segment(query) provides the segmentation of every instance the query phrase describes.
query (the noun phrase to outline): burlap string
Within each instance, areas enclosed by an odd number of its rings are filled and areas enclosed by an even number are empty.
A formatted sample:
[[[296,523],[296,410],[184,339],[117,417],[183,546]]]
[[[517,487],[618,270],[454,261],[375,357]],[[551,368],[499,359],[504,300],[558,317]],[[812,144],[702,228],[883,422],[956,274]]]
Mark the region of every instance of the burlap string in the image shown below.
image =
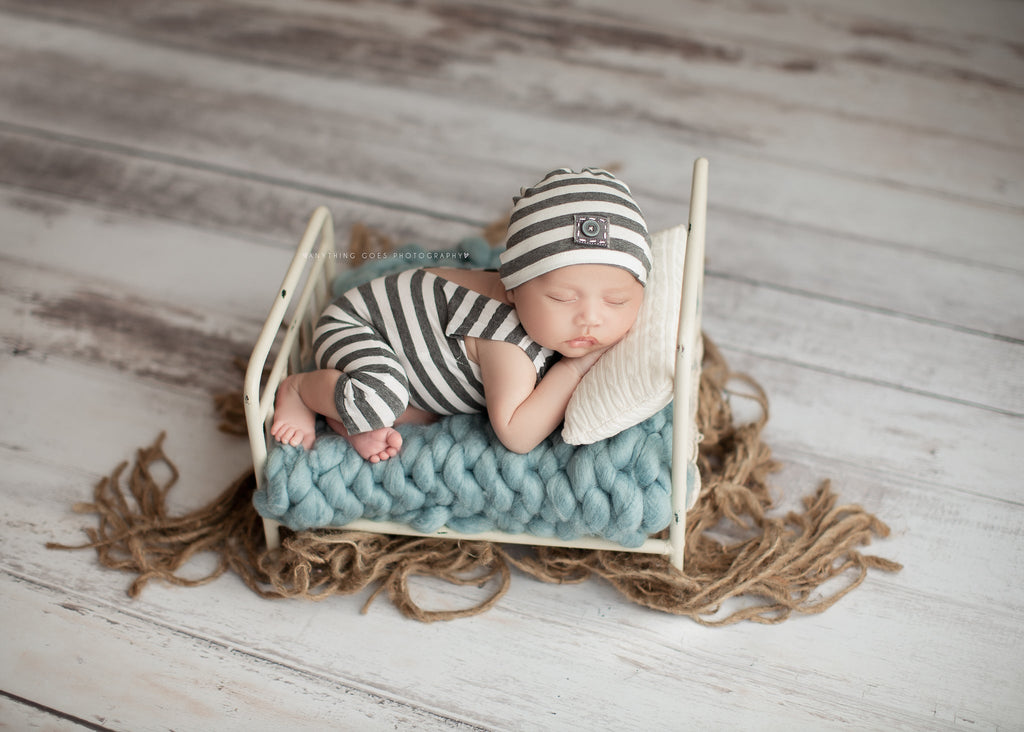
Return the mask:
[[[386,536],[359,532],[330,531],[284,532],[283,548],[272,553],[265,550],[261,520],[250,501],[256,483],[250,469],[208,504],[182,516],[168,516],[165,497],[179,477],[176,467],[163,450],[163,434],[149,447],[139,449],[126,479],[124,462],[95,486],[92,503],[76,505],[76,510],[98,514],[98,526],[86,529],[90,542],[77,547],[48,543],[51,549],[95,548],[102,565],[136,574],[127,592],[135,598],[152,578],[188,587],[209,582],[230,569],[261,597],[321,599],[374,589],[362,610],[383,592],[405,615],[423,621],[446,620],[481,613],[492,607],[507,591],[515,568],[544,582],[578,583],[597,575],[610,583],[629,600],[656,610],[688,616],[705,625],[720,625],[745,620],[777,624],[795,612],[817,614],[864,581],[869,568],[895,572],[901,565],[857,550],[875,537],[889,534],[886,525],[857,505],[839,505],[827,481],[804,500],[804,511],[772,518],[768,476],[778,468],[760,435],[768,419],[767,398],[751,378],[731,372],[714,343],[706,339],[697,421],[702,435],[699,463],[704,486],[696,505],[687,515],[686,560],[684,572],[678,572],[662,557],[625,552],[543,548],[507,548],[489,543]],[[419,576],[490,588],[488,597],[459,610],[424,608],[414,600],[409,579]],[[738,384],[761,406],[761,416],[751,423],[734,424],[728,390]],[[244,434],[240,394],[216,398],[226,432]],[[200,552],[213,552],[219,559],[214,569],[196,579],[183,572],[187,561]],[[154,476],[156,464],[164,464],[170,476],[161,481]]]
[[[697,422],[703,436],[698,457],[703,487],[695,507],[688,512],[684,572],[673,569],[664,557],[624,552],[538,547],[505,547],[484,542],[425,539],[328,530],[291,533],[282,528],[282,548],[271,553],[265,549],[262,522],[251,502],[255,481],[252,469],[240,476],[210,503],[182,516],[168,516],[165,497],[178,479],[178,470],[163,449],[163,433],[150,446],[139,449],[126,481],[124,462],[96,484],[92,503],[75,505],[75,511],[98,514],[98,526],[85,529],[90,542],[77,546],[49,543],[49,549],[94,548],[102,565],[135,574],[127,593],[135,598],[152,578],[187,587],[208,583],[230,569],[261,597],[320,600],[373,588],[363,611],[383,592],[404,615],[426,622],[476,615],[493,607],[507,591],[515,568],[544,582],[579,583],[597,575],[635,603],[660,611],[687,616],[704,625],[723,625],[745,620],[776,624],[797,613],[820,613],[863,582],[869,569],[898,571],[900,564],[857,551],[875,536],[888,536],[888,526],[856,505],[840,505],[827,480],[804,501],[804,510],[773,518],[766,513],[773,506],[767,477],[779,467],[760,435],[768,419],[768,399],[759,385],[747,375],[731,372],[715,344],[705,336]],[[414,600],[410,580],[415,577],[437,578],[456,585],[490,588],[483,599],[459,610],[424,608]],[[214,397],[224,433],[246,435],[240,391]],[[392,250],[395,242],[371,228],[354,226],[348,251],[377,253]],[[730,403],[731,390],[742,383],[744,396],[761,406],[756,420],[736,425]],[[183,572],[191,557],[210,551],[219,559],[214,569],[196,578]],[[486,228],[483,235],[494,244],[501,238],[507,219]],[[153,467],[164,464],[170,477],[157,480]]]

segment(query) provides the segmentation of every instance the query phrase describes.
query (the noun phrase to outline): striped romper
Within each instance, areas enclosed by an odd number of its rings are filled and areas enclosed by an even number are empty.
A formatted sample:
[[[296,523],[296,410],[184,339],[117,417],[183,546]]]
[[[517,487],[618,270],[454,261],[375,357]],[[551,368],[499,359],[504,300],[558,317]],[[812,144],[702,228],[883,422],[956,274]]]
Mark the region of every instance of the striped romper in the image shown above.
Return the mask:
[[[314,350],[317,366],[342,371],[335,390],[335,403],[342,422],[350,435],[393,425],[409,404],[438,415],[482,412],[486,408],[480,368],[468,358],[464,337],[506,341],[520,346],[534,362],[539,378],[557,359],[559,354],[536,343],[525,332],[513,307],[451,282],[420,268],[380,277],[343,294],[323,311],[314,333]]]

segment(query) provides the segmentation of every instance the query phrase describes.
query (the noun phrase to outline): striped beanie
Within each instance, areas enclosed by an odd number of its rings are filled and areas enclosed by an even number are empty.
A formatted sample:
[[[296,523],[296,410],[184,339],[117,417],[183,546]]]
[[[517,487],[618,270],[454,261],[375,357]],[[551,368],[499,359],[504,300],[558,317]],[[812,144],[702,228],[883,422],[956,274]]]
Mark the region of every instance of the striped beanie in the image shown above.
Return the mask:
[[[588,167],[577,173],[563,168],[550,172],[535,186],[525,189],[515,198],[507,233],[505,249],[500,256],[499,276],[506,289],[510,290],[532,279],[562,267],[577,264],[606,264],[626,269],[644,286],[652,264],[649,235],[643,214],[633,198],[627,185],[606,171]]]

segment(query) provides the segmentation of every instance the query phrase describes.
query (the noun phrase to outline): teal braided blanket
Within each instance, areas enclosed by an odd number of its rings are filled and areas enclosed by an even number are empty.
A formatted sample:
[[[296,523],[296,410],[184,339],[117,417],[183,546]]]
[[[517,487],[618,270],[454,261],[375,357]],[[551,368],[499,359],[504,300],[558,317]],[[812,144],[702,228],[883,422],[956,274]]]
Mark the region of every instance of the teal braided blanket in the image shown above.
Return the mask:
[[[295,530],[341,526],[360,518],[395,521],[427,533],[446,527],[466,534],[492,530],[568,540],[597,535],[628,547],[639,546],[649,535],[669,526],[670,514],[671,407],[608,440],[584,446],[566,445],[556,433],[526,455],[509,452],[496,438],[485,415],[454,415],[427,426],[405,425],[398,428],[405,442],[398,456],[373,465],[359,456],[342,437],[327,432],[318,437],[311,450],[277,444],[268,456],[263,484],[253,498],[258,512]]]
[[[329,430],[321,432],[310,450],[277,444],[269,451],[263,482],[252,499],[259,513],[294,530],[343,526],[359,518],[404,523],[425,534],[444,527],[467,534],[493,530],[572,540],[585,536],[601,537],[632,548],[669,525],[671,517],[671,487],[672,413],[671,404],[650,419],[607,440],[580,446],[566,445],[557,431],[526,455],[513,453],[501,445],[484,414],[450,416],[430,425],[403,425],[398,428],[405,442],[397,457],[373,465],[360,457],[344,439]],[[481,239],[473,238],[446,252],[428,252],[412,244],[390,256],[344,272],[333,285],[336,294],[382,274],[409,267],[443,265],[493,268],[498,253]]]

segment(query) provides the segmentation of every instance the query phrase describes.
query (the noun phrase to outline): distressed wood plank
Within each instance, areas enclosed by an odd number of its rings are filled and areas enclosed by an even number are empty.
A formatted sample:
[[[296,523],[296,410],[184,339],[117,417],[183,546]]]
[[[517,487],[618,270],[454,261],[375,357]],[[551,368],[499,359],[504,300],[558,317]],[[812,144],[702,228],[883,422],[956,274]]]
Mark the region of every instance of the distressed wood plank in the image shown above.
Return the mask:
[[[753,375],[771,398],[771,420],[764,436],[769,445],[780,445],[800,453],[838,460],[853,466],[868,465],[886,472],[914,476],[951,490],[1013,502],[1020,502],[1018,446],[1024,438],[1024,420],[1018,417],[939,400],[909,391],[845,377],[786,361],[772,360],[739,350],[723,349],[732,369]]]
[[[172,301],[161,303],[111,289],[103,280],[85,280],[58,275],[0,256],[4,274],[0,275],[0,297],[5,303],[1,338],[11,353],[37,361],[58,357],[155,379],[162,384],[203,389],[212,394],[238,387],[240,375],[235,365],[237,360],[246,361],[261,324],[258,317],[235,321],[176,304]]]
[[[1004,124],[1012,119],[999,115],[983,119],[985,113],[969,104],[948,105],[950,88],[961,89],[971,98],[983,98],[986,104],[1019,103],[1021,53],[1019,42],[1024,32],[1024,15],[1018,3],[982,0],[969,6],[955,0],[908,0],[896,6],[875,0],[852,5],[832,0],[769,2],[741,0],[698,4],[692,12],[679,12],[679,6],[671,0],[649,0],[630,7],[631,22],[674,28],[684,26],[714,35],[731,36],[746,49],[773,49],[792,53],[790,69],[804,74],[772,77],[774,88],[790,100],[927,127],[934,126],[970,136],[995,131],[996,138],[1014,145],[1019,141]],[[749,66],[730,80],[734,85],[760,91],[755,83],[765,77]],[[593,0],[588,6],[611,14],[620,9],[613,0]],[[886,94],[880,105],[880,91],[899,88],[913,89],[913,95]],[[843,83],[850,93],[836,94],[827,84],[830,79]],[[1006,93],[990,97],[991,90]]]
[[[118,464],[133,457],[135,448],[148,446],[163,431],[168,431],[166,449],[178,456],[180,476],[178,487],[172,492],[170,506],[174,510],[201,505],[217,495],[237,476],[252,465],[246,440],[217,431],[218,419],[209,394],[192,386],[165,383],[148,375],[140,377],[106,364],[88,364],[57,356],[12,356],[5,354],[0,359],[10,420],[0,428],[0,443],[8,459],[19,458],[60,473],[69,472],[78,477],[64,487],[62,516],[72,520],[72,504],[88,499],[97,480],[110,474]],[[40,530],[47,531],[44,521]]]
[[[339,187],[306,187],[302,181],[262,177],[245,170],[211,169],[192,159],[164,160],[148,157],[144,151],[104,149],[87,142],[0,132],[0,152],[6,164],[0,167],[0,195],[14,227],[9,242],[44,243],[48,238],[51,248],[67,247],[67,231],[56,229],[59,225],[89,227],[82,236],[93,248],[103,244],[89,238],[97,226],[127,215],[121,228],[127,230],[139,223],[130,216],[143,216],[151,220],[145,235],[164,221],[185,225],[178,229],[178,237],[203,239],[207,231],[230,235],[250,244],[293,250],[314,208],[325,204],[332,209],[338,241],[343,243],[355,223],[368,225],[403,243],[415,242],[434,248],[450,245],[503,215],[504,198],[493,203],[489,218],[453,217],[404,205],[399,201],[376,201],[358,192],[350,193]],[[66,221],[68,212],[92,212],[76,216],[89,221]],[[170,245],[170,227],[159,235]],[[43,228],[34,224],[39,217],[47,224]],[[122,240],[132,234],[112,234]],[[171,248],[164,260],[174,259]],[[280,266],[281,275],[288,261]],[[253,283],[254,290],[264,283]]]
[[[19,49],[16,79],[31,70],[32,82],[55,92],[41,95],[5,76],[8,124],[40,126],[55,132],[66,130],[100,141],[141,145],[140,130],[145,130],[145,149],[178,156],[200,157],[209,164],[255,172],[250,165],[258,158],[262,169],[309,186],[335,186],[354,170],[358,178],[342,186],[377,199],[394,200],[455,216],[487,208],[551,166],[551,160],[610,158],[626,161],[640,191],[685,191],[690,161],[698,152],[716,158],[716,201],[737,202],[764,215],[964,256],[963,232],[972,232],[971,257],[1020,268],[1021,248],[1008,246],[1019,226],[1021,211],[1011,205],[983,211],[977,207],[979,184],[969,183],[970,193],[938,196],[935,190],[885,182],[884,165],[867,178],[842,172],[843,165],[805,167],[746,155],[714,142],[653,133],[636,139],[591,123],[532,115],[464,100],[450,100],[409,90],[394,93],[345,80],[305,76],[290,70],[264,67],[255,75],[250,65],[223,59],[198,59],[173,48],[157,48],[78,29],[56,29],[15,17],[5,46]],[[904,161],[903,168],[922,172],[929,182],[952,180],[947,173],[924,172],[928,165],[951,159],[937,150],[917,163]],[[63,90],[69,68],[82,69],[75,56],[88,56],[90,74]],[[992,167],[960,149],[954,158],[979,171]],[[876,142],[883,149],[906,149],[905,141]],[[430,150],[447,150],[446,164],[437,163]],[[999,154],[1000,160],[1019,172],[1012,155]],[[678,171],[664,165],[665,159],[682,161]],[[392,151],[399,139],[419,142]],[[992,246],[1000,252],[994,261],[985,251]],[[655,225],[672,224],[654,212]],[[474,180],[474,190],[467,195],[465,180]],[[227,137],[235,141],[229,149],[220,143]],[[182,94],[191,101],[183,115]],[[228,153],[234,149],[247,151],[242,157]]]
[[[659,81],[670,83],[689,100],[713,98],[718,93],[846,116],[907,126],[919,131],[938,130],[1019,149],[1019,138],[1012,133],[1012,110],[1020,108],[1020,61],[1011,27],[1024,28],[1020,14],[1006,3],[984,2],[990,15],[969,32],[962,27],[929,28],[927,23],[901,24],[870,10],[762,3],[729,4],[636,2],[626,11],[613,3],[521,3],[513,8],[498,2],[420,2],[397,14],[386,4],[291,2],[287,11],[263,0],[207,5],[200,2],[178,3],[173,7],[125,2],[5,2],[10,9],[98,28],[121,35],[187,46],[195,51],[417,88],[428,85],[437,93],[482,95],[493,101],[528,100],[552,84],[547,69],[554,65],[589,67],[606,78],[621,75],[656,89]],[[984,85],[990,93],[986,115],[972,104],[948,105],[949,86]],[[576,100],[563,88],[546,96],[554,111],[572,111]],[[941,18],[942,11],[923,9],[918,21]],[[665,125],[673,116],[655,113],[652,117]],[[838,81],[847,91],[841,95],[830,93]],[[880,86],[892,91],[879,105]]]
[[[1018,374],[1024,373],[1024,350],[1020,341],[1005,341],[982,334],[961,332],[947,327],[865,310],[835,302],[722,278],[706,285],[704,328],[721,346],[780,361],[907,390],[911,390],[1024,418],[1024,387]]]
[[[844,457],[834,460],[775,440],[772,452],[784,466],[770,481],[779,497],[775,511],[782,512],[799,507],[799,499],[827,478],[843,503],[860,505],[882,518],[891,529],[891,535],[864,550],[902,562],[906,569],[895,575],[876,575],[873,580],[880,592],[903,595],[910,607],[943,606],[946,614],[962,615],[966,623],[970,614],[1019,616],[1024,610],[1024,595],[1005,591],[1005,577],[1024,568],[1022,502],[1014,499],[1006,500],[966,491],[951,490],[909,472],[898,472],[866,461],[854,462]],[[949,587],[972,587],[970,592],[948,592]],[[915,601],[903,593],[920,596]]]
[[[402,242],[416,241],[430,247],[448,247],[462,237],[477,232],[487,219],[462,222],[408,210],[386,201],[376,204],[330,191],[301,191],[284,185],[104,150],[77,147],[67,142],[0,133],[0,152],[7,161],[0,175],[12,187],[7,195],[0,189],[9,239],[51,261],[66,261],[79,251],[74,267],[97,263],[90,271],[101,273],[114,261],[123,269],[136,259],[99,255],[110,236],[123,243],[132,237],[159,237],[159,267],[172,274],[192,265],[174,254],[183,239],[206,240],[194,227],[225,231],[249,241],[290,249],[303,229],[307,212],[321,204],[332,207],[340,242],[354,223],[366,223]],[[820,231],[713,206],[708,276],[759,283],[937,323],[1010,338],[1024,338],[1024,319],[1021,315],[1024,275],[853,237]],[[186,228],[149,226],[141,233],[131,232],[137,221],[68,204],[69,198],[107,209],[114,205],[153,217],[188,223]],[[666,221],[684,200],[656,203]],[[174,276],[174,281],[216,287],[214,280]],[[269,278],[251,281],[253,291],[268,292],[274,288]],[[504,199],[492,202],[492,218],[499,218]],[[52,160],[76,161],[54,173]],[[243,255],[240,251],[225,256],[254,258],[259,251]],[[81,243],[66,253],[68,239]]]
[[[774,288],[860,309],[907,317],[940,326],[1019,342],[1024,336],[1024,274],[965,262],[962,258],[947,258],[872,241],[743,215],[733,211],[713,211],[711,237],[708,243],[706,274],[712,284],[718,278]]]
[[[0,693],[0,719],[5,727],[18,730],[27,730],[38,729],[50,732],[65,732],[102,729],[101,727],[85,723],[70,715],[64,715],[28,701],[19,699],[11,695]]]
[[[345,728],[375,730],[402,728],[471,729],[476,727],[374,693],[301,672],[218,639],[204,638],[138,616],[134,611],[94,605],[88,599],[69,596],[62,587],[53,587],[0,571],[0,602],[7,617],[16,611],[23,631],[9,639],[5,655],[9,660],[0,667],[0,682],[8,693],[18,694],[59,711],[69,710],[93,725],[109,729],[163,730],[169,725],[196,728],[226,724],[261,729],[329,724]]]

